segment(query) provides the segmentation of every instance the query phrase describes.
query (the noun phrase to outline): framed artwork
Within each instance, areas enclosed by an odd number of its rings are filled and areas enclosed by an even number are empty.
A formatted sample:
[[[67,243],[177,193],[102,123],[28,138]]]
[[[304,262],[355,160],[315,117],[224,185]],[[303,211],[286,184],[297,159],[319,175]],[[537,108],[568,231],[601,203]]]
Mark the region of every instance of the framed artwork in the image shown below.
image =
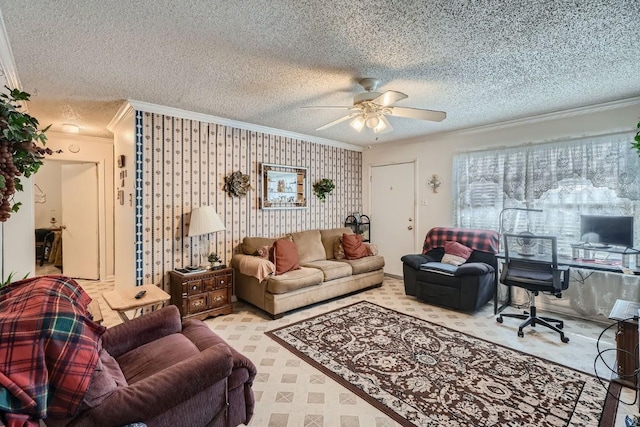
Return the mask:
[[[261,209],[298,209],[307,208],[308,174],[307,168],[270,164],[261,164]]]

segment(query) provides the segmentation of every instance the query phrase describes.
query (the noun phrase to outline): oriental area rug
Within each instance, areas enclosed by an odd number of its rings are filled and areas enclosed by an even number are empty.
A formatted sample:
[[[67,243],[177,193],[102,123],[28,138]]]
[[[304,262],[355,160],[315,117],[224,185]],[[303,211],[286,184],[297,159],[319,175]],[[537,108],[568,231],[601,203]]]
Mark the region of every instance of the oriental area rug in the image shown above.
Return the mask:
[[[403,426],[510,426],[558,427],[563,426],[599,426],[608,393],[594,376],[441,326],[367,302],[360,302],[265,333],[289,350],[385,413]],[[609,414],[602,418],[615,418],[615,408],[606,410]]]

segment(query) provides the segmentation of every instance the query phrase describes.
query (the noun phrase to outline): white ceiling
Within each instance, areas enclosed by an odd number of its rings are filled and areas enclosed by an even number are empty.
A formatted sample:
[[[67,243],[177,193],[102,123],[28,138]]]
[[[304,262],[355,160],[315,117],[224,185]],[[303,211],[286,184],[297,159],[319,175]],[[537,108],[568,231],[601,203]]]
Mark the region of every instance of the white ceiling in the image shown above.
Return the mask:
[[[19,79],[24,90],[33,94],[28,110],[44,125],[53,123],[53,130],[61,130],[62,122],[79,124],[83,135],[111,136],[106,127],[126,98],[362,146],[399,140],[627,98],[640,95],[640,0],[495,0],[473,1],[451,0],[295,0],[156,0],[152,1],[108,0],[0,0],[0,6]],[[353,96],[363,91],[356,81],[363,77],[377,77],[382,81],[379,90],[397,90],[410,96],[396,105],[447,111],[447,119],[438,123],[391,117],[394,133],[378,135],[366,130],[359,134],[345,122],[319,133],[314,129],[344,115],[342,111],[300,109],[310,105],[351,105]]]

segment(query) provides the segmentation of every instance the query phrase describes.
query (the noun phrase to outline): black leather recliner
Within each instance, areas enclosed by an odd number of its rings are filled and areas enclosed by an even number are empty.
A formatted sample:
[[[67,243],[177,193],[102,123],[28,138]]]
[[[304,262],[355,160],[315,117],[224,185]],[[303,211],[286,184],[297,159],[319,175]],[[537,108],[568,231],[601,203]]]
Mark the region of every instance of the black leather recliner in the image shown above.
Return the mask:
[[[491,230],[468,230],[449,228],[433,228],[427,235],[424,246],[425,250],[423,254],[414,254],[402,256],[405,293],[428,303],[463,311],[476,311],[493,298],[496,281],[497,260],[495,254],[498,250],[498,233]],[[467,261],[459,266],[445,264],[440,262],[444,254],[444,241],[455,241],[474,249]]]

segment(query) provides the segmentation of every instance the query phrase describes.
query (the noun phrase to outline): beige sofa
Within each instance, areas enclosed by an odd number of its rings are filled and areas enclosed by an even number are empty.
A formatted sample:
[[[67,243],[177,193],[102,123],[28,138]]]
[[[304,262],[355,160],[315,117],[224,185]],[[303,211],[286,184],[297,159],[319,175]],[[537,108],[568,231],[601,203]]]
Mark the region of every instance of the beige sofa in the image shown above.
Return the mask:
[[[335,260],[334,243],[345,233],[354,233],[350,228],[335,228],[337,229],[313,230],[293,233],[286,235],[296,243],[301,268],[280,275],[270,274],[274,265],[268,260],[254,255],[259,247],[273,244],[276,238],[246,237],[229,264],[235,269],[235,294],[238,299],[251,303],[269,313],[274,319],[282,317],[288,311],[364,289],[381,286],[383,279],[384,257],[375,255],[353,260]]]

